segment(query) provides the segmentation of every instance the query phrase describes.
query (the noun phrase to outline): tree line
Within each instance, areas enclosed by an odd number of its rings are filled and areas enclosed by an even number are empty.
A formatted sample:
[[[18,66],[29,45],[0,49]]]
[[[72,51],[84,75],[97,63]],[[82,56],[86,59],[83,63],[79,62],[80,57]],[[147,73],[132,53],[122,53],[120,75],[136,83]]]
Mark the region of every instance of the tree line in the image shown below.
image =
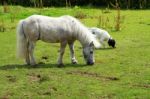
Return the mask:
[[[71,7],[74,6],[86,6],[101,7],[106,7],[110,8],[117,4],[119,4],[120,9],[121,8],[130,9],[141,9],[150,8],[150,0],[0,0],[0,4],[3,5],[7,4],[10,5],[19,5],[24,6],[37,7],[41,7],[45,6],[43,7],[58,6],[56,7],[67,6]]]

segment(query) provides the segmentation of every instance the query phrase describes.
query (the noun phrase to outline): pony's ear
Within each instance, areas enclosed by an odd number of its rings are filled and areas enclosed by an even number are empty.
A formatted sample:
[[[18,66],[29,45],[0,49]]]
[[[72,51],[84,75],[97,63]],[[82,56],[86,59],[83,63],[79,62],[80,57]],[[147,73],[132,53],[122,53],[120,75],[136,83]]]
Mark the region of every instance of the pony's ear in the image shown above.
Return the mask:
[[[94,45],[93,40],[90,44],[90,47],[93,47]]]

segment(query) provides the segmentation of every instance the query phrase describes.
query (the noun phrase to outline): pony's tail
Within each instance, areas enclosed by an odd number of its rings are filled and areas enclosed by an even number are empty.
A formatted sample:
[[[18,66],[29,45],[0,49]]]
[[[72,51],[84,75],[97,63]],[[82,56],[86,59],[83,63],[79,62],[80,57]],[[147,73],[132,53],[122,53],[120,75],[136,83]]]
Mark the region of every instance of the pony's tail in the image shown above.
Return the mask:
[[[21,20],[18,25],[17,28],[17,57],[20,58],[25,58],[25,57],[27,53],[27,40],[24,32],[23,25],[23,20]]]

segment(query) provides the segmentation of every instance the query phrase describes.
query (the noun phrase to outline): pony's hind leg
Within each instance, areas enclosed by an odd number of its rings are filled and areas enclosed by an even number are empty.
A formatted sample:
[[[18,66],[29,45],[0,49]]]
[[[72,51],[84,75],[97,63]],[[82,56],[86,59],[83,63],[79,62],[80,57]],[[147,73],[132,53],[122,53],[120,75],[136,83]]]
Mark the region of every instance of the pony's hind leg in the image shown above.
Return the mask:
[[[27,46],[25,52],[26,50],[25,55],[25,61],[27,65],[30,65],[30,61],[29,52],[29,43],[27,41],[26,46]]]
[[[77,64],[78,62],[75,57],[74,52],[74,42],[68,43],[69,45],[70,50],[71,60],[72,64]]]
[[[29,54],[29,50],[27,49],[26,55],[26,59],[25,60],[28,66],[29,64],[30,66],[30,59]]]
[[[34,53],[34,49],[35,43],[34,42],[30,42],[29,45],[29,49],[30,61],[30,65],[35,66],[36,64],[35,59],[33,53]]]
[[[58,59],[58,67],[62,67],[64,65],[62,60],[65,50],[67,43],[67,41],[63,41],[62,43],[61,41],[60,48],[60,53]]]

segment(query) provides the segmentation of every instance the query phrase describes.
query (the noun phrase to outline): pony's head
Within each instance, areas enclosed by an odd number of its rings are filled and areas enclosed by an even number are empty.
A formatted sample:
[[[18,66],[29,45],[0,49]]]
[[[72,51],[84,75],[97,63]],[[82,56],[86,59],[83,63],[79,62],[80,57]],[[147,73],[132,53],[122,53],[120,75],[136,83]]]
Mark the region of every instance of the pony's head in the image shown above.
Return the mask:
[[[114,49],[115,47],[115,43],[117,42],[113,39],[109,39],[108,41],[108,45],[113,47]]]
[[[94,45],[92,41],[91,43],[83,48],[83,52],[84,58],[88,66],[89,65],[93,65],[95,61],[94,58],[94,52],[93,54],[94,50]]]

